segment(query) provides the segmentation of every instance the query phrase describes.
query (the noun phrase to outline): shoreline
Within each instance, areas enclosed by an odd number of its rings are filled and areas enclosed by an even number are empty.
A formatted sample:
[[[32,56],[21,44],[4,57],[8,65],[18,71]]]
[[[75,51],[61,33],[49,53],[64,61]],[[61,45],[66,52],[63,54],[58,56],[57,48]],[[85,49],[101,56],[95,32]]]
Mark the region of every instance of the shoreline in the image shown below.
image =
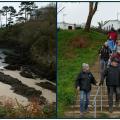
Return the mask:
[[[52,92],[49,90],[43,88],[35,84],[37,83],[49,81],[45,79],[41,80],[39,78],[35,79],[22,77],[19,73],[21,72],[19,71],[15,70],[17,71],[8,70],[4,69],[6,70],[0,71],[6,75],[10,75],[11,77],[16,78],[24,84],[28,86],[29,87],[36,89],[34,90],[38,90],[42,91],[42,94],[41,95],[46,98],[47,102],[50,103],[56,102],[56,94]],[[23,98],[22,99],[26,101],[25,99],[28,99],[25,97]],[[12,91],[10,87],[12,86],[8,85],[10,86],[9,89],[11,91]],[[19,94],[17,94],[13,92],[16,96],[17,95]],[[1,82],[0,82],[1,84],[5,84]],[[7,96],[9,97],[9,92]],[[19,95],[20,97],[24,97],[20,95]],[[53,84],[55,83],[49,82]],[[7,84],[4,85],[8,86]],[[20,99],[19,96],[18,98]],[[20,101],[22,100],[17,100]]]

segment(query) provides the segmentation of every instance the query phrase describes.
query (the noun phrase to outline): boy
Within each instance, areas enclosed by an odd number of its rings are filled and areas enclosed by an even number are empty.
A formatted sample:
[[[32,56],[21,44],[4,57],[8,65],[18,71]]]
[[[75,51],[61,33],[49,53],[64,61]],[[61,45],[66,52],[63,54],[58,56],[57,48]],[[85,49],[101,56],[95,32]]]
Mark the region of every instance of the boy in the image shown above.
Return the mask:
[[[119,106],[120,94],[120,67],[118,66],[119,60],[117,58],[113,58],[111,59],[111,63],[109,67],[110,68],[108,68],[105,70],[103,80],[102,79],[99,85],[103,85],[104,79],[105,78],[106,78],[106,82],[108,94],[108,100],[109,108],[109,112],[111,112],[112,114],[113,110],[113,94],[115,91],[116,97],[116,104],[117,108]]]
[[[91,88],[91,84],[97,85],[96,84],[96,83],[95,79],[89,69],[89,65],[85,63],[83,63],[82,66],[82,70],[78,76],[76,82],[77,91],[78,90],[80,90],[80,109],[81,115],[82,117],[84,113],[88,111],[89,100]]]

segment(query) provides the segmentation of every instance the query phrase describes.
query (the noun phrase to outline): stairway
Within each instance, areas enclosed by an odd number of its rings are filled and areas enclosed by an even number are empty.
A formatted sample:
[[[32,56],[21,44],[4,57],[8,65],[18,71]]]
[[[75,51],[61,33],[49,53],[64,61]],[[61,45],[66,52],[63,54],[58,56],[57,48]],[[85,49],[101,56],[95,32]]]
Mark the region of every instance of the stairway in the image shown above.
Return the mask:
[[[105,84],[105,82],[103,86],[101,86],[102,88],[102,112],[101,109],[101,88],[100,90],[97,97],[96,98],[96,118],[120,118],[120,108],[119,108],[114,105],[113,108],[113,113],[109,113],[108,110],[108,106],[109,108],[108,103],[107,88]],[[67,111],[66,110],[64,114],[65,118],[80,118],[80,92],[79,92],[76,98],[75,103],[75,104],[70,106]],[[96,92],[98,88],[98,86],[92,86],[92,88],[90,98],[89,113],[87,113],[85,114],[85,118],[94,118],[94,112],[93,101],[96,94]],[[99,81],[99,63],[98,61],[92,66],[91,70],[93,74],[97,81],[98,79]]]

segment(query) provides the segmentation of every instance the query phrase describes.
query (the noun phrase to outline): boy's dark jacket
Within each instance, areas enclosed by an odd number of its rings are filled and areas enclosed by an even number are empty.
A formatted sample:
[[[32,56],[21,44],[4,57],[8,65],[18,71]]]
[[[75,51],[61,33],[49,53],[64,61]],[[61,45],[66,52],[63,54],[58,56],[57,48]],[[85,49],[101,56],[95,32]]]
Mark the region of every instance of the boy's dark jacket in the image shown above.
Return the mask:
[[[91,89],[91,84],[92,84],[96,85],[96,81],[91,72],[82,72],[84,71],[80,72],[80,73],[77,78],[76,81],[76,87],[79,86],[80,88],[80,90],[90,91]]]
[[[115,67],[110,65],[110,67],[105,70],[104,73],[104,79],[106,76],[106,85],[109,86],[120,86],[120,67],[119,66]],[[103,84],[104,80],[105,79],[101,80],[101,84]]]

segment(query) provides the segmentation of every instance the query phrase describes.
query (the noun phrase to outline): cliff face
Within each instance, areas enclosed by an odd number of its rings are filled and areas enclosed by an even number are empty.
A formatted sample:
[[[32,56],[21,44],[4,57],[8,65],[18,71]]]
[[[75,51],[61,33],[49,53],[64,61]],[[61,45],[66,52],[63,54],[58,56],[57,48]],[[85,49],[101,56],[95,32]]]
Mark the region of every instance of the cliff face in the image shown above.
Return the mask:
[[[49,79],[55,81],[55,71],[56,53],[56,9],[53,7],[47,7],[43,9],[46,11],[44,12],[46,13],[39,16],[39,11],[37,11],[37,15],[36,19],[32,20],[32,19],[29,21],[25,23],[19,23],[7,28],[1,28],[0,31],[0,46],[3,47],[7,47],[15,49],[20,55],[21,58],[19,59],[25,59],[24,62],[25,64],[29,63],[34,66],[36,66],[38,70],[36,71],[41,71],[45,73],[47,75],[43,75],[45,76]],[[40,17],[41,17],[43,18],[41,19]]]

